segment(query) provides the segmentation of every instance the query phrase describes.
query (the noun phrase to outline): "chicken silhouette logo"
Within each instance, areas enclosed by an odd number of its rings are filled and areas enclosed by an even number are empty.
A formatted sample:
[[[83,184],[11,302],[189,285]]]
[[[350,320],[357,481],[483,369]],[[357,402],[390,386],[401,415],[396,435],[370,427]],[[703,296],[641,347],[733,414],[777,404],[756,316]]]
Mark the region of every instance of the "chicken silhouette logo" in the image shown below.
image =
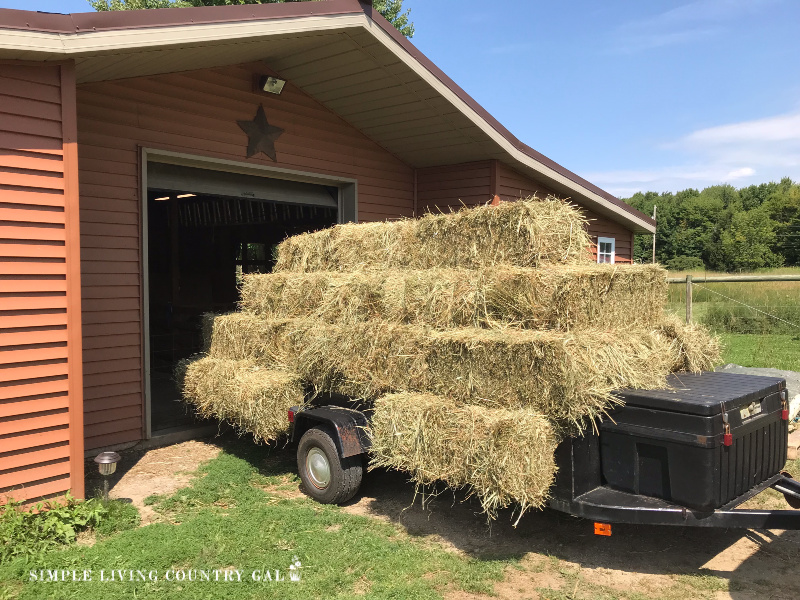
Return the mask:
[[[289,575],[290,581],[295,582],[299,582],[301,579],[301,572],[300,570],[302,566],[301,562],[297,556],[293,556],[293,562],[289,568]]]

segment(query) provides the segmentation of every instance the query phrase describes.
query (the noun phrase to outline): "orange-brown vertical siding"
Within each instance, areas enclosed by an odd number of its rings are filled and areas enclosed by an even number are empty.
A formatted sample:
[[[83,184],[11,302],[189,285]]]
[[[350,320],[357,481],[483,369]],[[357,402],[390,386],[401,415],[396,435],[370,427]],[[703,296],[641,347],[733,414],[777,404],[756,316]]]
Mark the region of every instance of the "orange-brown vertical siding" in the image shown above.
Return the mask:
[[[77,157],[75,133],[74,69],[72,65],[43,66],[19,64],[0,64],[0,485],[0,497],[27,500],[63,494],[70,488],[75,496],[83,495],[83,454],[79,257],[77,206]]]
[[[78,130],[79,134],[83,299],[85,427],[87,449],[141,440],[143,433],[143,328],[140,188],[140,147],[147,147],[244,162],[247,140],[236,121],[253,119],[259,104],[263,104],[269,122],[286,130],[276,143],[277,164],[261,154],[247,161],[253,163],[358,179],[358,216],[363,221],[412,216],[414,200],[413,170],[289,83],[281,96],[253,92],[253,80],[265,68],[255,64],[83,85],[78,88]]]

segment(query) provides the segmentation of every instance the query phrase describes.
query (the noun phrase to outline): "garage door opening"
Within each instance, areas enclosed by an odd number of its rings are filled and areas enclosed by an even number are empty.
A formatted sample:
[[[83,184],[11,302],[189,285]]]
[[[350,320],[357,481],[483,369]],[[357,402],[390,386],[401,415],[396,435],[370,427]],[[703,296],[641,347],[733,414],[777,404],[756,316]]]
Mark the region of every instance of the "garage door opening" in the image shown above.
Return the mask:
[[[203,331],[204,314],[236,311],[240,281],[245,273],[269,273],[274,265],[276,245],[288,236],[327,227],[339,222],[340,188],[155,163],[148,165],[147,219],[148,255],[148,310],[150,430],[153,434],[162,434],[202,424],[188,405],[181,401],[181,393],[174,375],[178,362],[203,351],[206,342]]]

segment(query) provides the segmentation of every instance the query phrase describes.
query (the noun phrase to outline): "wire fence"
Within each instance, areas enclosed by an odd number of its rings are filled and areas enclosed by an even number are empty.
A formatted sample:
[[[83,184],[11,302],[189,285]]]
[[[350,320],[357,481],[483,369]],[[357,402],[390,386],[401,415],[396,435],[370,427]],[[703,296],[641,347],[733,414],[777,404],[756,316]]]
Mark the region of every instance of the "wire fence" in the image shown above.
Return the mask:
[[[669,280],[672,284],[669,289],[669,309],[691,321],[702,323],[719,333],[742,334],[782,334],[800,336],[800,276],[736,276],[697,278],[674,278]]]

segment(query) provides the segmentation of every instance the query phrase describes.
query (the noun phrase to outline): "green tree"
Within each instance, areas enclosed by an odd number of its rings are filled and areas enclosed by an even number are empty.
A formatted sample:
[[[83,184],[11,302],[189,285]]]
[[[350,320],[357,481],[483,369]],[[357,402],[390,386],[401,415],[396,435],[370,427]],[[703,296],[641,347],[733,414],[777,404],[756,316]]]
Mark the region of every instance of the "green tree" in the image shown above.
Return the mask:
[[[764,204],[776,226],[776,251],[783,255],[787,264],[800,265],[800,186],[793,183],[785,178]]]
[[[95,11],[103,11],[134,10],[146,9],[233,5],[306,1],[308,0],[88,0]],[[400,33],[409,38],[413,37],[415,31],[414,24],[410,20],[410,9],[403,11],[403,0],[374,0],[373,5]]]
[[[724,231],[721,236],[720,245],[724,259],[728,270],[749,271],[760,268],[780,266],[783,262],[783,257],[773,252],[771,248],[775,244],[776,238],[775,230],[776,224],[770,217],[768,211],[762,208],[757,208],[752,210],[739,212],[733,215],[730,228]]]
[[[710,186],[701,191],[689,189],[674,193],[639,192],[625,201],[646,214],[652,214],[654,205],[658,206],[656,257],[658,262],[669,265],[696,264],[701,258],[706,268],[718,270],[740,270],[781,264],[800,265],[800,186],[787,177],[780,181],[751,186],[737,190],[729,185]],[[650,262],[652,258],[652,235],[636,235],[633,258],[638,262]]]

